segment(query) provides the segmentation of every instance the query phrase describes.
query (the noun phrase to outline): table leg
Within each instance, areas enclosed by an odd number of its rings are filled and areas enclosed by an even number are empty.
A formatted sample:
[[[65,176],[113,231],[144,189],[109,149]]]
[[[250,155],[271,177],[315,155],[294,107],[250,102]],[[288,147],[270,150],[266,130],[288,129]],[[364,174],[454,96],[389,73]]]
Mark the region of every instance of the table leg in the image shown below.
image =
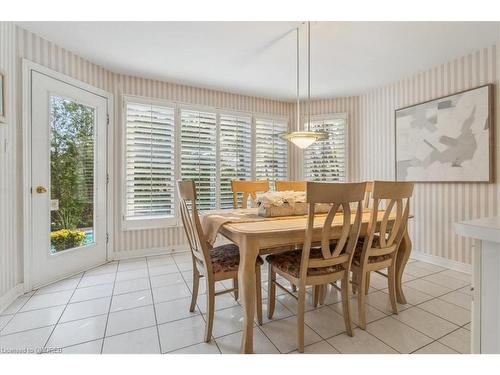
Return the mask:
[[[407,229],[399,247],[396,260],[396,292],[397,302],[401,304],[406,304],[407,302],[403,292],[402,285],[402,279],[403,273],[411,253],[412,246],[410,238]]]
[[[242,354],[253,353],[253,327],[256,302],[256,284],[255,266],[256,260],[259,250],[257,242],[255,240],[244,238],[240,245],[240,261],[238,275],[240,294],[244,312],[243,330],[241,350]]]

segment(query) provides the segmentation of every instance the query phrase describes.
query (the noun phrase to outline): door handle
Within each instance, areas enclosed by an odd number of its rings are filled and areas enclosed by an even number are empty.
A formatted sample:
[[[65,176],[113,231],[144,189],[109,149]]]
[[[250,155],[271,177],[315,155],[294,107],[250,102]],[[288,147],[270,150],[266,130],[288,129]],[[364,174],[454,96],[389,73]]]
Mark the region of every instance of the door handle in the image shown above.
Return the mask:
[[[36,192],[40,194],[42,193],[46,193],[47,192],[47,188],[46,188],[43,186],[37,186],[36,188]]]

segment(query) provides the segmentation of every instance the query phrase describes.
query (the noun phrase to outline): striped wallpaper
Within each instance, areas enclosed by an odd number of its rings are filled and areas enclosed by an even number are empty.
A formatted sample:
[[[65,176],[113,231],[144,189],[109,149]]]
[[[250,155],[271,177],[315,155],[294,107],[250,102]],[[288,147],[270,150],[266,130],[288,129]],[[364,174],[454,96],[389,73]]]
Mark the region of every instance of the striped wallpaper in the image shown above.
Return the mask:
[[[18,251],[18,238],[17,223],[20,218],[16,204],[17,187],[16,180],[17,176],[16,159],[16,116],[14,95],[16,78],[15,39],[15,27],[12,23],[0,22],[0,68],[6,75],[6,124],[0,123],[0,309],[4,299],[15,295],[15,288],[22,278],[19,272],[21,268],[20,255]]]
[[[499,83],[500,63],[498,47],[493,45],[444,64],[435,67],[392,84],[369,92],[360,96],[360,116],[359,127],[355,133],[356,156],[358,169],[355,173],[355,179],[386,179],[391,180],[395,178],[395,135],[394,110],[403,107],[489,83]],[[499,214],[500,189],[498,182],[493,184],[461,183],[416,183],[412,209],[415,218],[411,222],[411,228],[414,250],[426,255],[443,257],[458,262],[470,264],[472,241],[454,234],[453,222]],[[500,132],[496,131],[496,153],[497,157],[500,144]],[[496,175],[498,176],[500,163],[496,162]]]
[[[230,110],[243,111],[272,115],[287,116],[289,112],[290,103],[285,102],[181,85],[113,73],[58,46],[22,28],[17,28],[18,56],[30,60],[67,75],[112,93],[115,101],[115,107],[114,116],[115,120],[114,133],[115,147],[112,153],[114,160],[114,179],[115,183],[113,196],[114,210],[114,257],[125,257],[129,255],[139,255],[138,251],[145,249],[149,251],[166,251],[184,244],[184,234],[182,227],[174,227],[162,229],[136,230],[123,231],[121,227],[121,185],[122,147],[121,143],[123,126],[121,119],[121,104],[123,95],[134,95],[206,106],[216,107]]]
[[[25,58],[114,94],[115,102],[113,136],[116,141],[113,149],[115,190],[112,195],[114,202],[114,258],[140,255],[142,250],[166,251],[185,243],[181,228],[123,231],[120,225],[121,207],[121,138],[122,134],[121,109],[121,95],[136,95],[221,108],[290,117],[290,127],[295,127],[295,103],[279,101],[192,87],[113,73],[11,23],[0,22],[0,67],[9,74],[9,116],[7,126],[0,126],[0,139],[7,139],[7,153],[0,153],[0,247],[0,297],[22,280],[22,238],[20,216],[16,214],[22,211],[21,197],[16,192],[16,186],[22,186],[22,170],[21,115],[21,95],[20,61]],[[394,109],[487,83],[498,82],[500,51],[494,45],[381,88],[357,96],[317,100],[312,102],[312,114],[347,113],[349,130],[349,180],[394,179]],[[452,226],[455,221],[482,216],[498,214],[499,186],[495,184],[417,184],[413,207],[414,218],[411,225],[415,251],[465,263],[471,263],[470,242],[455,235]],[[301,151],[290,145],[289,166],[291,179],[302,178]]]
[[[478,86],[488,83],[499,83],[500,63],[500,49],[493,45],[386,86],[368,92],[356,97],[351,97],[316,100],[312,103],[311,115],[338,112],[348,113],[349,139],[349,176],[351,181],[378,180],[395,180],[395,134],[394,113],[396,109]],[[419,183],[415,187],[412,211],[415,217],[411,220],[410,229],[413,242],[413,251],[426,255],[445,258],[459,263],[472,264],[471,250],[473,242],[455,234],[453,224],[458,221],[499,214],[500,188],[498,183],[491,184]],[[294,166],[294,176],[301,177],[301,159],[300,152],[295,152],[291,155]],[[500,155],[500,132],[496,131],[496,155]],[[500,163],[496,164],[496,175],[500,176]],[[497,100],[496,108],[499,108],[500,97],[496,94]]]

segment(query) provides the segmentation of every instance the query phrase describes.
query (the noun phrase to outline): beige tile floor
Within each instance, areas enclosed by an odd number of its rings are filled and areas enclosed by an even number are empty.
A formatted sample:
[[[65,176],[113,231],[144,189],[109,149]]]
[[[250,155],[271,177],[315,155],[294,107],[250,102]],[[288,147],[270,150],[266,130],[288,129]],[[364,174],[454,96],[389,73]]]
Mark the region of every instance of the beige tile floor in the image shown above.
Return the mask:
[[[243,308],[229,293],[216,298],[216,310],[212,342],[203,343],[205,320],[205,295],[199,295],[195,312],[189,313],[192,277],[190,254],[183,253],[174,255],[150,257],[109,263],[71,278],[63,280],[20,297],[0,315],[0,352],[22,351],[68,353],[237,353],[240,347]],[[470,275],[418,261],[411,260],[404,273],[404,288],[409,304],[399,306],[399,315],[392,314],[389,307],[386,278],[373,274],[368,299],[366,332],[356,327],[354,338],[345,335],[339,294],[333,287],[329,290],[325,305],[314,309],[309,303],[306,308],[305,353],[468,353],[470,337]],[[276,311],[272,321],[265,317],[263,326],[254,325],[254,345],[256,353],[296,353],[296,301],[282,291],[278,291]],[[267,288],[267,267],[263,267],[263,280],[264,316],[266,316]],[[352,300],[353,321],[357,322],[357,306],[355,296]],[[218,284],[219,289],[230,288],[230,281]],[[205,288],[201,287],[200,293],[205,293]]]

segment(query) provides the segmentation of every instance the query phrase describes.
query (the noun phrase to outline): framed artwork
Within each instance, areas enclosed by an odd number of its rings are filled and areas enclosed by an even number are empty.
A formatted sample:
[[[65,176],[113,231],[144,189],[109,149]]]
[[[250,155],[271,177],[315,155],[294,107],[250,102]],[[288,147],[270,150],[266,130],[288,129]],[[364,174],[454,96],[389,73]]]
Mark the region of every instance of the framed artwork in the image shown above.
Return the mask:
[[[492,114],[493,94],[493,85],[489,84],[479,87],[422,103],[395,110],[396,164],[396,181],[431,182],[493,182],[493,118]]]
[[[5,123],[6,121],[6,113],[5,115],[6,107],[6,80],[4,72],[0,69],[0,123]]]

